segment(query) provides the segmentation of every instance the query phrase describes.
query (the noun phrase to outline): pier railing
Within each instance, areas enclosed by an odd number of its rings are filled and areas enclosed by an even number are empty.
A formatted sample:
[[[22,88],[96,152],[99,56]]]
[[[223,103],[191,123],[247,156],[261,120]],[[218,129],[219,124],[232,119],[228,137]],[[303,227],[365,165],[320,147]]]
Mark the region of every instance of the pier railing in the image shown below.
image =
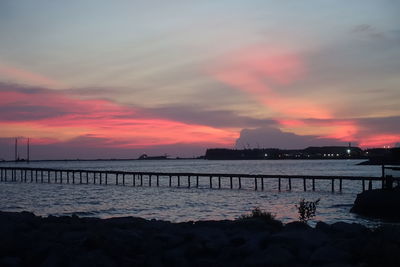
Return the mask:
[[[243,182],[251,183],[254,190],[264,190],[266,187],[265,181],[276,180],[279,192],[283,189],[292,190],[292,180],[302,180],[302,186],[304,191],[310,190],[315,191],[316,185],[316,181],[329,181],[332,193],[336,191],[335,182],[338,182],[339,186],[338,190],[342,193],[343,185],[343,181],[360,181],[362,191],[366,190],[366,184],[368,181],[368,189],[372,189],[372,181],[382,182],[382,189],[385,185],[385,179],[381,177],[349,176],[326,176],[304,175],[274,175],[252,174],[233,174],[211,173],[185,173],[163,172],[155,172],[99,170],[67,169],[39,168],[17,167],[0,167],[0,182],[16,182],[74,184],[108,184],[138,186],[159,186],[197,188],[199,187],[200,181],[209,188],[242,189]],[[392,178],[395,182],[400,183],[400,178]],[[164,182],[161,186],[160,180]]]

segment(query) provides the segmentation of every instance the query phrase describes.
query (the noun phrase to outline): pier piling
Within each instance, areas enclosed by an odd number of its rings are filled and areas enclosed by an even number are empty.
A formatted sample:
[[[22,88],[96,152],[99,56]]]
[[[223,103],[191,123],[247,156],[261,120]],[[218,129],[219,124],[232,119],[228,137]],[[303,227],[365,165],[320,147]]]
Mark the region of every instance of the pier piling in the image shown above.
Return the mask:
[[[363,177],[343,176],[279,175],[242,174],[200,173],[174,173],[152,172],[103,171],[85,170],[71,169],[73,170],[61,169],[17,167],[0,167],[0,182],[9,182],[7,181],[22,183],[33,182],[48,183],[70,183],[75,184],[76,173],[79,173],[79,184],[103,184],[103,173],[104,175],[104,183],[108,185],[108,175],[115,176],[115,185],[119,185],[119,175],[122,175],[122,185],[129,183],[132,176],[132,186],[137,186],[140,179],[140,186],[144,187],[143,176],[146,178],[146,186],[151,187],[156,183],[157,187],[165,185],[160,179],[168,179],[166,186],[173,187],[172,177],[177,176],[177,187],[185,186],[190,189],[193,185],[192,177],[196,177],[196,188],[199,188],[200,179],[208,181],[210,190],[214,187],[213,182],[213,178],[218,179],[218,184],[215,188],[222,189],[231,189],[235,188],[242,189],[242,179],[244,179],[243,189],[251,189],[251,179],[254,184],[254,191],[264,191],[265,187],[265,179],[270,180],[278,179],[278,190],[282,191],[282,179],[286,179],[288,191],[302,188],[296,183],[294,183],[292,189],[292,179],[302,180],[302,187],[303,191],[311,190],[307,188],[307,181],[311,180],[313,192],[315,189],[315,181],[320,180],[331,181],[331,192],[335,192],[335,180],[339,180],[338,191],[342,192],[343,188],[343,180],[352,181],[361,181],[362,191],[366,190],[366,180],[368,183],[367,189],[371,191],[373,181],[378,181],[382,182],[382,177]],[[187,184],[181,185],[181,177],[187,180]],[[400,178],[393,178],[395,181],[400,182]],[[234,179],[238,181],[238,185],[234,184]],[[156,182],[152,181],[155,175]]]

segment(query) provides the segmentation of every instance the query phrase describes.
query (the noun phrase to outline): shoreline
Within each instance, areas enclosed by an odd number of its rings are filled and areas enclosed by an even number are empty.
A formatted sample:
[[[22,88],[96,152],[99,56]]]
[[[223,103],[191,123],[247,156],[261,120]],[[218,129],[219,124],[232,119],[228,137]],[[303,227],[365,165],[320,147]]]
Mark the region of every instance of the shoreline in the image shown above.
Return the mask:
[[[275,219],[245,218],[234,220],[185,222],[179,223],[156,220],[148,220],[136,217],[119,217],[107,219],[80,217],[74,215],[58,217],[53,216],[41,217],[29,212],[0,212],[0,265],[5,266],[176,266],[320,266],[328,265],[353,266],[400,266],[400,226],[386,225],[376,228],[368,228],[360,224],[339,222],[331,224],[318,222],[314,228],[299,222],[283,224]]]
[[[153,159],[124,158],[119,159],[115,158],[109,159],[43,159],[24,161],[6,160],[0,161],[0,163],[17,163],[15,164],[21,163],[44,162],[91,162],[114,161],[182,161],[191,160],[212,161],[210,162],[217,161],[274,161],[278,161],[282,160],[289,161],[299,161],[303,160],[310,161],[315,161],[322,160],[327,161],[334,160],[332,161],[349,160],[366,160],[356,165],[382,165],[380,164],[368,164],[368,160],[364,158],[349,158],[351,159],[345,158],[292,158],[270,159],[215,159],[193,158],[183,158],[178,157],[178,158]]]

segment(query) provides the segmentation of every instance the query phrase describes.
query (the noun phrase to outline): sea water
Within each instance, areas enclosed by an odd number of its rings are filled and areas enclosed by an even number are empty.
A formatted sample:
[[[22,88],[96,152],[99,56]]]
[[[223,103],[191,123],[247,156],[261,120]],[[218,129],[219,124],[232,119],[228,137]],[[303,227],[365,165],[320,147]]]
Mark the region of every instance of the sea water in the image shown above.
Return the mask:
[[[357,194],[362,191],[361,181],[343,181],[343,189],[340,193],[336,185],[336,192],[332,194],[330,181],[316,181],[316,191],[311,191],[311,183],[307,184],[309,191],[303,192],[303,180],[292,180],[292,190],[288,191],[287,181],[282,178],[282,191],[277,190],[277,179],[266,180],[264,191],[254,191],[254,181],[243,181],[243,189],[229,189],[228,180],[223,180],[222,189],[208,189],[208,179],[200,179],[200,188],[185,188],[185,180],[183,177],[181,187],[168,187],[167,177],[160,177],[160,187],[151,186],[135,187],[131,185],[95,185],[4,182],[0,183],[0,211],[30,211],[38,215],[65,215],[94,216],[104,218],[119,216],[135,216],[151,219],[159,219],[177,222],[188,221],[233,219],[250,212],[253,208],[258,207],[275,215],[277,219],[287,222],[298,220],[298,211],[296,206],[300,200],[313,201],[320,199],[315,218],[310,223],[321,220],[330,223],[339,221],[354,222],[372,225],[380,222],[358,216],[349,212]],[[144,160],[122,161],[42,161],[26,163],[14,163],[2,162],[0,166],[15,166],[19,167],[73,169],[166,172],[268,174],[303,175],[364,176],[381,177],[381,166],[365,166],[357,165],[361,160],[259,160],[237,161],[181,160]],[[378,188],[381,182],[374,182],[373,187]]]

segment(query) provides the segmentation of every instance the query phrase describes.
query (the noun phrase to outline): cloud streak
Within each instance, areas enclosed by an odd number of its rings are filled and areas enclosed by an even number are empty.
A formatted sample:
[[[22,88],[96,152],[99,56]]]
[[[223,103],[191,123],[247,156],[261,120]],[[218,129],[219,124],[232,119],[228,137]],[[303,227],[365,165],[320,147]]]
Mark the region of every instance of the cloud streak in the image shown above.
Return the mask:
[[[15,81],[19,83],[25,83],[31,85],[40,85],[49,87],[53,87],[57,88],[66,86],[60,82],[37,73],[32,72],[27,70],[14,67],[9,65],[5,65],[0,63],[0,77],[5,77],[2,79],[13,81]]]
[[[3,83],[0,87],[0,103],[3,111],[0,115],[0,125],[2,129],[0,137],[4,138],[16,136],[28,136],[35,139],[36,143],[47,144],[64,143],[74,141],[84,147],[102,147],[130,149],[146,148],[176,144],[190,144],[199,146],[207,144],[213,144],[217,146],[231,146],[239,135],[235,130],[223,129],[195,123],[187,123],[171,119],[153,116],[140,117],[140,108],[136,109],[129,106],[120,105],[111,101],[95,99],[81,99],[69,96],[61,92],[45,89],[21,87],[19,91],[15,85],[10,90]]]

